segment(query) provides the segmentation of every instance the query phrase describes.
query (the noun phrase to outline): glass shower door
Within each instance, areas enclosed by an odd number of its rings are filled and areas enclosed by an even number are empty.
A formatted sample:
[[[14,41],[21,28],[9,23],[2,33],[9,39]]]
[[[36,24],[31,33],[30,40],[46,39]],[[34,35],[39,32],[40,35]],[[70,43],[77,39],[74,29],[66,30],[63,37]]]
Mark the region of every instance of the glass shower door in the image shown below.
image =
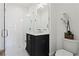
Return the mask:
[[[5,19],[4,14],[4,3],[0,3],[0,56],[2,56],[6,53],[4,53],[5,49],[4,43],[5,45],[4,40],[4,33],[5,35],[4,30],[4,26],[5,28],[4,23],[4,17]]]
[[[5,3],[5,11],[6,9],[5,16],[5,30],[9,31],[8,32],[8,35],[5,39],[5,55],[8,56],[23,56],[27,55],[25,48],[25,42],[23,30],[23,25],[22,27],[23,24],[24,19],[23,21],[23,19],[24,15],[23,17],[24,10],[23,12],[24,9],[19,5],[23,5],[22,4],[12,3]],[[6,33],[5,32],[5,34],[6,34]]]

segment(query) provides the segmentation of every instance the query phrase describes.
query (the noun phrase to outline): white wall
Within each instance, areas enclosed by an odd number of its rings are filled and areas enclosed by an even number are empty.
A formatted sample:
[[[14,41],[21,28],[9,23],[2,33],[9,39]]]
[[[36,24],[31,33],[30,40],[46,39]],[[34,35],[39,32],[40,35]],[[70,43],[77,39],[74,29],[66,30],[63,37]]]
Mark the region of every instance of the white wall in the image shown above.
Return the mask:
[[[57,43],[56,48],[59,49],[63,48],[64,32],[66,31],[65,27],[63,23],[60,19],[62,18],[62,15],[64,12],[68,14],[69,16],[70,18],[71,16],[70,22],[71,30],[74,35],[74,38],[78,40],[79,40],[79,4],[52,4],[52,10],[53,8],[52,13],[54,15],[50,15],[52,16],[52,26],[51,26],[53,29],[53,25],[56,24],[55,27],[56,31],[54,32],[57,32],[53,34],[53,30],[50,32],[52,32],[52,36],[55,35],[56,39],[55,38],[56,41],[56,45]],[[54,19],[55,22],[53,22]],[[53,38],[52,37],[52,39],[53,39]],[[53,48],[53,47],[52,46],[52,48]]]
[[[57,33],[56,29],[57,31],[56,26],[56,20],[54,20],[54,6],[51,4],[49,4],[49,19],[48,17],[49,23],[49,30],[50,34],[49,47],[49,52],[50,50],[49,55],[52,55],[56,50],[56,42],[57,36],[56,33]]]

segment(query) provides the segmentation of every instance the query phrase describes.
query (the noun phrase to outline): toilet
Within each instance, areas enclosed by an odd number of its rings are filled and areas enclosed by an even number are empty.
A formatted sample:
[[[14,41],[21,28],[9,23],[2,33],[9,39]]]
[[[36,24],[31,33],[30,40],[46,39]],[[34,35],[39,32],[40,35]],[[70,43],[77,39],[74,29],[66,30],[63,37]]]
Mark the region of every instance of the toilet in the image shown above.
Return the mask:
[[[55,56],[73,56],[78,54],[79,52],[79,40],[75,40],[65,39],[64,38],[63,49],[60,49],[56,51]]]

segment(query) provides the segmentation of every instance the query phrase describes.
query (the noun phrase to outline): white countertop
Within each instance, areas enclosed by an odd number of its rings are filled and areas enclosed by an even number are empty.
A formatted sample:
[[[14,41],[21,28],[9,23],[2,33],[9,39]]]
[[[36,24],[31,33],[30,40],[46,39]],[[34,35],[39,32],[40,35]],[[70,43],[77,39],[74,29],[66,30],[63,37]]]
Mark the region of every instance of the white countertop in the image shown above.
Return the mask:
[[[65,39],[63,40],[75,42],[79,42],[79,40],[74,39],[74,40],[69,39]]]
[[[30,32],[26,32],[29,34],[37,36],[39,35],[43,35],[50,34],[48,32],[40,33]]]

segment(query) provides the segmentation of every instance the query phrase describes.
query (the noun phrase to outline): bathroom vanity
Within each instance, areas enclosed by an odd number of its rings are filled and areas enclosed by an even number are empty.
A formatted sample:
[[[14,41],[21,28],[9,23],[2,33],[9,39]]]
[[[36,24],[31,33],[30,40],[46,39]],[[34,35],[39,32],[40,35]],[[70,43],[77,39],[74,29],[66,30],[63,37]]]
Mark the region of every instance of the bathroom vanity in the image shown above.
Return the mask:
[[[49,34],[41,34],[43,35],[39,34],[36,34],[26,33],[26,49],[29,54],[29,55],[34,56],[48,56],[49,54]]]

